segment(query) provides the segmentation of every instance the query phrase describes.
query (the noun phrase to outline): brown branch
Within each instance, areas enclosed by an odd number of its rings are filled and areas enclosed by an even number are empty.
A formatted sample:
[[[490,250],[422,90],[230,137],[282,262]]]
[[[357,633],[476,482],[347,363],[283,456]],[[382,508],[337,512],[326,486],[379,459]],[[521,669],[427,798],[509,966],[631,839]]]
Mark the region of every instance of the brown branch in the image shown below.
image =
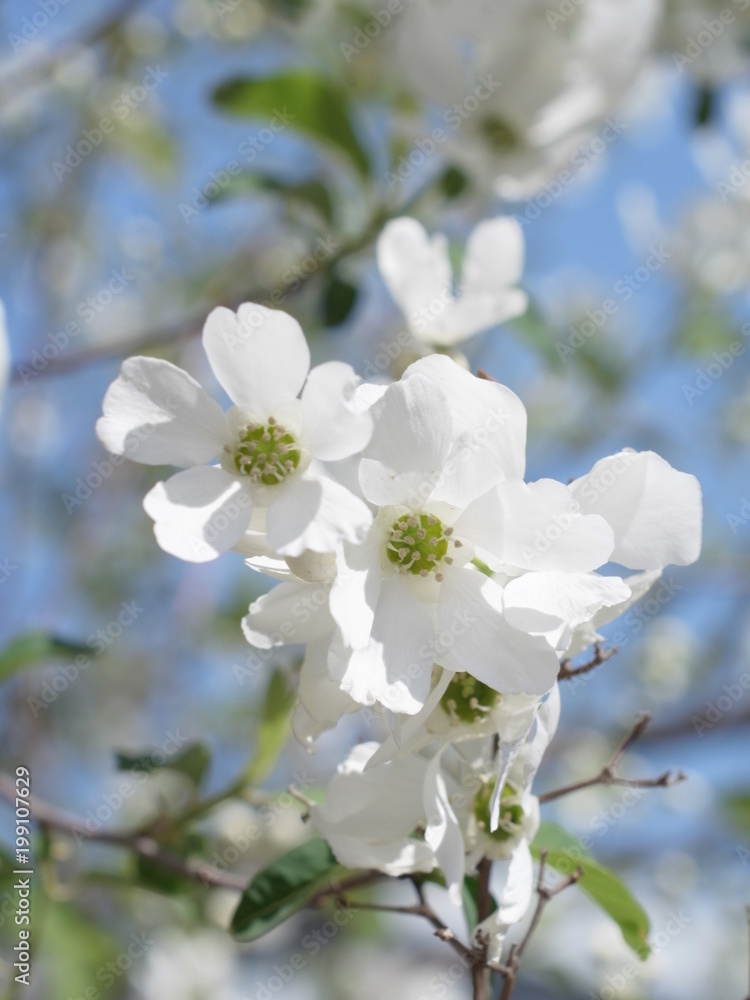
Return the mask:
[[[561,661],[560,670],[558,676],[558,681],[569,680],[576,677],[587,674],[606,662],[618,653],[618,648],[613,646],[605,650],[600,643],[596,643],[594,647],[594,656],[587,663],[575,668],[570,666],[571,661],[568,659]]]
[[[580,880],[584,873],[582,868],[578,868],[568,877],[553,887],[547,887],[544,883],[547,853],[545,850],[541,854],[536,890],[538,895],[537,905],[526,933],[518,946],[512,946],[508,961],[505,965],[493,965],[489,967],[493,970],[500,973],[505,977],[500,1000],[510,1000],[515,988],[517,976],[524,954],[540,922],[543,913],[549,902],[563,891]]]
[[[675,773],[668,771],[655,778],[647,779],[632,779],[621,777],[617,772],[617,768],[626,751],[643,735],[653,716],[648,712],[639,715],[633,728],[598,774],[591,778],[578,781],[539,796],[539,804],[552,801],[566,795],[595,785],[618,786],[641,788],[669,787],[687,779],[687,775],[682,770]]]
[[[248,879],[242,876],[214,871],[207,865],[197,864],[161,849],[159,843],[152,838],[136,832],[125,832],[101,830],[92,832],[82,819],[42,800],[33,794],[27,801],[33,818],[41,825],[62,831],[77,837],[124,848],[145,859],[165,870],[191,881],[199,882],[207,886],[226,888],[242,892],[248,884]],[[10,776],[0,773],[0,796],[13,804],[16,796],[14,782]]]

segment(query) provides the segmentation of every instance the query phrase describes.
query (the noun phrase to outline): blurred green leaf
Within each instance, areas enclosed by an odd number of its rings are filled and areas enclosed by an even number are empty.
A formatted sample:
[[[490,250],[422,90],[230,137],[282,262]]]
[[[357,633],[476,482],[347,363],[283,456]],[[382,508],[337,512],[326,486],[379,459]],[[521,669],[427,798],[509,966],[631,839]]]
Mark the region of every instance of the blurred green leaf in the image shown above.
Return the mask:
[[[452,200],[460,196],[467,188],[469,184],[469,180],[466,174],[460,169],[454,166],[449,166],[444,172],[440,178],[438,184],[441,192],[446,199]]]
[[[750,792],[737,793],[726,796],[721,803],[722,810],[729,820],[735,827],[739,831],[750,837]]]
[[[325,222],[332,222],[333,204],[328,188],[320,180],[311,180],[300,183],[292,183],[247,171],[231,177],[228,183],[209,200],[213,202],[220,202],[228,199],[266,192],[280,195],[289,204],[313,209]]]
[[[194,784],[199,785],[205,776],[211,761],[211,754],[209,749],[201,743],[193,743],[179,754],[173,757],[167,757],[162,751],[145,751],[139,754],[116,753],[115,758],[118,770],[140,771],[148,773],[160,769],[167,769],[179,772],[188,777]]]
[[[43,632],[34,632],[15,637],[0,653],[0,681],[7,679],[20,670],[47,660],[60,657],[69,658],[82,654],[91,655],[90,647],[65,640]]]
[[[627,944],[643,961],[651,952],[647,940],[650,925],[646,913],[619,878],[583,851],[578,840],[554,823],[542,822],[532,846],[532,855],[538,859],[543,850],[548,851],[547,864],[568,877],[579,865],[585,872],[577,885],[617,923]]]
[[[288,852],[257,873],[243,895],[232,919],[231,928],[233,935],[244,941],[254,941],[296,913],[311,901],[315,895],[334,879],[341,876],[346,870],[338,864],[327,843],[319,837]]]
[[[142,886],[163,895],[172,895],[190,890],[194,885],[193,881],[146,857],[138,856],[135,862],[137,878]],[[184,859],[194,856],[204,855],[206,845],[205,838],[200,834],[193,832],[186,833],[176,829],[169,838],[160,842],[164,850],[173,856]]]
[[[326,327],[334,327],[344,323],[351,313],[356,304],[358,296],[358,288],[334,274],[328,283],[323,296],[323,319]]]
[[[463,882],[461,896],[462,894],[462,904],[467,923],[470,931],[476,927],[479,921],[478,912],[479,912],[478,901],[478,881],[476,877],[472,876],[466,876]],[[497,910],[497,903],[494,897],[490,896],[490,911],[489,915],[493,913]]]
[[[258,727],[254,755],[247,768],[247,781],[249,785],[261,783],[273,770],[285,746],[290,733],[289,723],[296,696],[283,673],[277,669],[272,675],[267,689]]]
[[[108,964],[113,963],[122,955],[122,950],[115,937],[105,932],[98,921],[87,917],[77,908],[70,904],[46,901],[37,931],[44,943],[44,953],[45,963],[54,976],[54,985],[49,987],[54,995],[64,998],[85,996],[94,983],[101,987]],[[111,986],[117,980],[113,974]]]
[[[238,77],[227,81],[216,88],[213,95],[214,102],[224,111],[234,116],[276,120],[326,145],[332,146],[346,155],[363,177],[369,175],[369,161],[352,127],[348,102],[345,92],[333,82],[307,69],[264,79]]]

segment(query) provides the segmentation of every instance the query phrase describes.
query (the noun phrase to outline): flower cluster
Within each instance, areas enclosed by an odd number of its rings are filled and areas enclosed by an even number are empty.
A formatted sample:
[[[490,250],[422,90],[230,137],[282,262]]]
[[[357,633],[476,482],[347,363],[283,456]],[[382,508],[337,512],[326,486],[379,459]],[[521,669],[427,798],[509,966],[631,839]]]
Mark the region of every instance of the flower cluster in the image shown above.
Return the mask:
[[[311,368],[305,336],[294,319],[282,312],[247,303],[236,312],[214,309],[205,325],[203,344],[213,370],[233,404],[226,414],[188,374],[163,359],[130,358],[107,393],[97,433],[108,449],[147,464],[184,468],[152,489],[143,501],[160,545],[175,556],[198,563],[235,549],[251,568],[277,579],[275,587],[251,605],[242,624],[247,641],[263,650],[289,644],[305,645],[293,729],[307,747],[344,715],[367,707],[381,739],[355,747],[330,783],[325,804],[313,806],[310,819],[343,864],[396,874],[441,870],[452,897],[481,858],[492,858],[498,909],[479,932],[488,936],[497,955],[506,929],[525,913],[532,887],[530,844],[538,822],[538,805],[530,786],[558,721],[558,662],[596,640],[600,628],[645,593],[668,564],[687,565],[699,556],[702,500],[698,483],[651,452],[620,451],[568,485],[549,479],[525,481],[526,411],[515,393],[497,382],[476,377],[443,353],[422,357],[389,385],[361,383],[350,366],[334,361]],[[397,254],[414,247],[413,272],[445,271],[444,254],[407,220],[399,220],[381,240],[381,257],[393,288],[401,288]],[[511,289],[481,299],[471,251],[464,298],[479,297],[488,324],[524,306]],[[444,343],[467,332],[460,297],[448,303],[453,325],[439,327]],[[503,226],[477,236],[476,243],[516,240],[511,228]],[[505,289],[516,281],[519,265],[506,269]]]

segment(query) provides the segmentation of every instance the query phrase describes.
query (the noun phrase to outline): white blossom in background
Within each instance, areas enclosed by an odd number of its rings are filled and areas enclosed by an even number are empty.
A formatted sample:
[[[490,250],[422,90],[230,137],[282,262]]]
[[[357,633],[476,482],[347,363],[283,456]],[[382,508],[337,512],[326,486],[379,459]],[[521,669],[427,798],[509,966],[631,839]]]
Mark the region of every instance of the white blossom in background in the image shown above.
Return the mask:
[[[219,307],[209,315],[203,333],[203,345],[216,377],[235,405],[225,414],[191,376],[165,360],[141,357],[128,359],[106,395],[96,433],[110,451],[149,465],[174,465],[188,468],[151,489],[143,505],[155,522],[155,535],[162,548],[184,560],[200,562],[212,559],[243,541],[253,510],[265,511],[265,533],[273,551],[294,557],[309,549],[322,552],[333,550],[340,539],[362,539],[371,519],[366,505],[327,474],[322,463],[346,458],[362,449],[372,432],[369,414],[354,410],[353,396],[358,380],[350,366],[333,361],[310,369],[310,352],[299,324],[288,314],[247,302],[235,313]]]
[[[400,17],[394,35],[398,64],[409,85],[422,99],[446,109],[440,119],[448,138],[438,148],[473,176],[490,181],[501,196],[514,199],[532,196],[562,169],[569,167],[578,149],[614,111],[636,81],[652,52],[661,13],[660,0],[589,0],[564,14],[546,0],[411,0]]]
[[[500,217],[482,222],[473,230],[467,241],[461,278],[455,287],[447,240],[443,234],[429,235],[416,219],[402,217],[387,223],[377,242],[377,259],[380,272],[392,296],[403,312],[410,331],[417,340],[435,347],[451,348],[472,336],[523,314],[528,306],[527,296],[517,285],[523,272],[524,242],[520,225],[512,218]]]

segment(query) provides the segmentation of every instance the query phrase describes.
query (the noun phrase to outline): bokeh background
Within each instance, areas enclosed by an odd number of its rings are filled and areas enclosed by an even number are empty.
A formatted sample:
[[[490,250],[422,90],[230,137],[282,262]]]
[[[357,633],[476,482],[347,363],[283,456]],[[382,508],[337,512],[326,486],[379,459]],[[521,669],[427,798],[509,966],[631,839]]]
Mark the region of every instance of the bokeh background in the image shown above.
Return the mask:
[[[498,194],[491,175],[441,149],[395,185],[387,175],[441,117],[442,107],[411,86],[416,71],[396,45],[398,16],[349,61],[341,49],[382,5],[314,0],[186,0],[115,3],[8,0],[0,8],[0,296],[6,304],[12,364],[1,416],[0,619],[0,762],[5,772],[26,764],[38,795],[81,816],[105,815],[107,827],[129,829],[169,816],[227,786],[258,747],[267,688],[274,668],[291,677],[299,660],[295,649],[262,660],[243,642],[238,618],[268,583],[233,555],[199,566],[182,564],[158,549],[140,499],[163,471],[109,461],[93,432],[103,395],[123,356],[143,351],[174,360],[215,390],[197,335],[210,307],[279,295],[307,332],[316,361],[343,358],[368,375],[389,376],[382,351],[404,327],[375,267],[373,241],[385,219],[406,212],[450,237],[457,256],[476,221],[503,212],[523,219],[527,253],[524,280],[532,304],[526,317],[469,341],[467,358],[516,390],[529,410],[529,477],[578,477],[598,458],[627,446],[655,451],[701,480],[705,498],[705,550],[697,566],[666,571],[667,590],[607,630],[619,633],[620,655],[563,691],[563,721],[539,777],[540,790],[595,773],[641,709],[654,712],[653,726],[627,759],[629,774],[647,775],[682,767],[688,783],[639,795],[595,787],[545,808],[544,815],[593,840],[592,853],[622,876],[649,913],[659,943],[647,964],[636,963],[612,923],[574,888],[551,905],[525,965],[517,996],[678,1000],[747,995],[746,902],[750,902],[750,699],[739,678],[749,671],[750,443],[750,229],[750,81],[742,4],[662,4],[607,113],[622,125],[603,151],[590,144],[602,122],[575,136],[564,158],[585,154],[561,192],[544,186],[514,202]],[[33,987],[13,984],[9,873],[5,864],[0,921],[0,996],[33,1000],[267,1000],[274,969],[301,948],[307,964],[282,990],[287,1000],[374,999],[387,987],[404,1000],[469,996],[469,981],[429,932],[407,919],[359,914],[318,947],[301,945],[328,917],[309,911],[252,946],[237,946],[225,930],[237,896],[158,877],[123,851],[46,832],[37,842]],[[255,787],[200,814],[190,829],[194,848],[216,862],[234,845],[231,870],[248,874],[307,836],[298,805],[283,793],[292,780],[314,795],[348,747],[368,733],[366,721],[347,717],[311,756],[293,742],[258,765]],[[323,80],[349,117],[359,154],[319,108],[318,137],[294,125],[269,130],[271,115],[227,105],[227,81],[303,71]],[[206,749],[196,753],[203,791],[185,774],[164,768],[143,781],[117,768],[117,756],[165,747],[175,732]],[[727,9],[736,16],[687,63],[676,61],[703,25]],[[537,32],[572,32],[586,5],[575,2],[558,26],[545,17],[550,4],[539,5]],[[108,115],[115,126],[78,161],[68,153]],[[535,73],[545,72],[533,32],[515,40]],[[87,646],[90,664],[71,680],[72,653],[52,640]],[[303,282],[288,276],[322,245],[330,247]],[[268,107],[295,112],[295,90],[281,89]],[[584,325],[608,298],[618,306],[606,323]],[[12,834],[10,810],[1,805],[0,832],[6,855]],[[499,77],[511,87],[520,68],[499,62]],[[146,945],[130,955],[133,936],[146,932]],[[123,780],[134,792],[117,805]]]

